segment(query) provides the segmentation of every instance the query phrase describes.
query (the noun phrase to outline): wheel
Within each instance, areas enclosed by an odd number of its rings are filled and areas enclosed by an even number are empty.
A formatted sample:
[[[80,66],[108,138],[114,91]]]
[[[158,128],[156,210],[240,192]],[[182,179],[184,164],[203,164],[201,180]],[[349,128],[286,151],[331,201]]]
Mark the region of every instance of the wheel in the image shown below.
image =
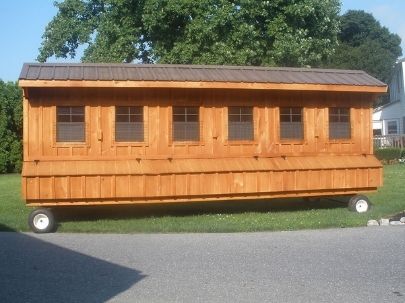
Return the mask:
[[[50,210],[43,208],[39,208],[41,209],[36,209],[31,212],[28,219],[28,223],[32,231],[36,233],[48,233],[54,231],[54,230],[56,226],[54,216]]]
[[[352,197],[351,197],[349,201],[348,206],[350,210],[359,213],[363,213],[368,211],[371,207],[371,203],[367,197],[362,195],[356,195]]]

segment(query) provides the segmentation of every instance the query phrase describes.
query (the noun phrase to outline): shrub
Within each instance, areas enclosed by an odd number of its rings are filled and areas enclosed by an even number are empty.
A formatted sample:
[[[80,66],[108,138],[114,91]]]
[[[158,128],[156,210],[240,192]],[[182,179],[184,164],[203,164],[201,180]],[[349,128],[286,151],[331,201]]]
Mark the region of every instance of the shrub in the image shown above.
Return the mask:
[[[396,160],[401,158],[405,152],[402,149],[398,148],[378,148],[380,149],[375,149],[374,153],[376,157],[380,160],[389,161]]]
[[[22,90],[18,87],[17,83],[11,82],[6,83],[0,80],[0,173],[20,172],[22,163]]]

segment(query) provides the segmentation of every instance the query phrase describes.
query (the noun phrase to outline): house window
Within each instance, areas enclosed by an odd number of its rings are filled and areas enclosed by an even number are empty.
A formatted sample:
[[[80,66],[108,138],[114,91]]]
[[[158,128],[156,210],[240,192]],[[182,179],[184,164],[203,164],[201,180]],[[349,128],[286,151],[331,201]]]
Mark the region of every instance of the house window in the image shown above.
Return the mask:
[[[302,108],[298,107],[281,107],[280,110],[280,139],[304,139],[303,125],[302,112]]]
[[[200,141],[199,116],[199,107],[183,107],[177,106],[173,108],[173,124],[172,137],[173,141]]]
[[[329,139],[350,139],[351,137],[350,108],[341,108],[335,107],[333,108],[329,108]]]
[[[85,113],[84,106],[57,106],[57,115],[56,138],[56,142],[85,142]]]
[[[143,111],[143,106],[117,106],[115,110],[115,142],[144,142],[144,134]]]
[[[402,120],[402,133],[405,134],[405,117],[403,117]]]
[[[228,140],[254,140],[253,107],[228,107]]]
[[[373,136],[381,136],[382,134],[382,133],[381,129],[373,129]]]
[[[393,120],[395,121],[388,121],[387,124],[387,134],[389,135],[394,134],[398,134],[398,128],[397,121]]]

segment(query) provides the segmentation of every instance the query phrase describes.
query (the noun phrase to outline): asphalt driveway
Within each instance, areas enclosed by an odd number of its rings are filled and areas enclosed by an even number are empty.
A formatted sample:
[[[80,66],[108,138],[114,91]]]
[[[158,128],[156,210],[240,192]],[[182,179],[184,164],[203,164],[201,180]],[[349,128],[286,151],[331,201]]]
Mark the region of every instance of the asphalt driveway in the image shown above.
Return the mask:
[[[385,227],[310,231],[258,233],[218,234],[145,234],[125,235],[65,234],[61,233],[42,235],[11,233],[0,233],[0,302],[219,302],[405,302],[405,226]]]

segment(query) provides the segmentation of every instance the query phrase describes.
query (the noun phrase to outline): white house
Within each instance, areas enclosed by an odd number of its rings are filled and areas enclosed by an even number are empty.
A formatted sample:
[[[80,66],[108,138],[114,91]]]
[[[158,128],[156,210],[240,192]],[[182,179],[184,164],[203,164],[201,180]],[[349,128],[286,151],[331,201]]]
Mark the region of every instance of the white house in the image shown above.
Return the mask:
[[[404,89],[405,83],[404,75],[405,65],[405,57],[397,62],[392,79],[389,85],[390,102],[383,106],[375,109],[373,115],[373,129],[374,135],[386,135],[405,134],[405,93]]]

